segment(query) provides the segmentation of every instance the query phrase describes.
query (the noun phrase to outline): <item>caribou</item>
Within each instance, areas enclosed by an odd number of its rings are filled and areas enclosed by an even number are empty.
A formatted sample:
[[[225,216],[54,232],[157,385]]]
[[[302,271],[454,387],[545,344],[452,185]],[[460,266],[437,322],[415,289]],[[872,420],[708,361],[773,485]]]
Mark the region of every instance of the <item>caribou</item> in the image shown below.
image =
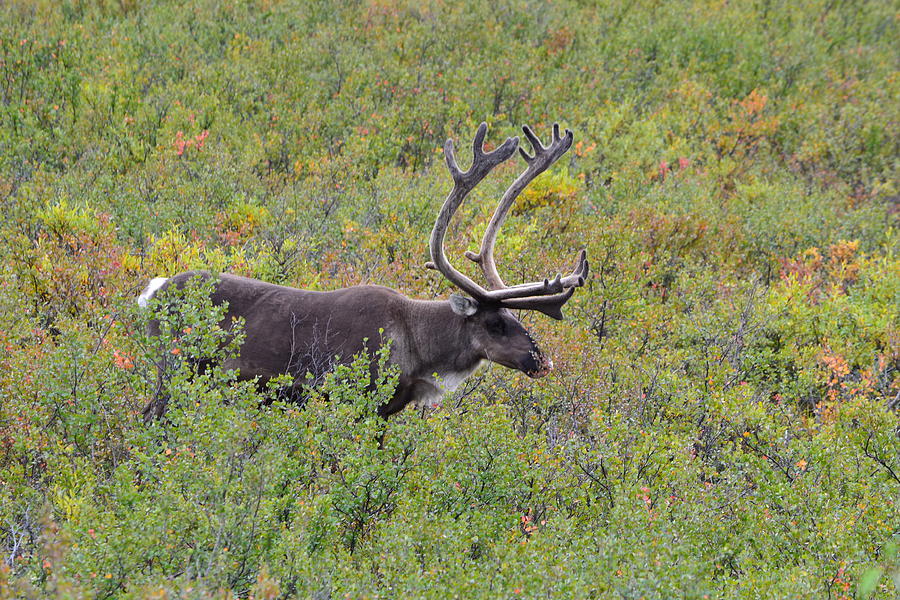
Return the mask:
[[[454,184],[436,218],[429,244],[431,260],[424,266],[437,271],[465,295],[454,293],[446,300],[417,300],[380,285],[362,285],[324,292],[292,288],[225,273],[215,276],[203,271],[188,271],[169,278],[154,278],[137,300],[142,307],[148,306],[151,299],[171,286],[182,287],[193,278],[214,279],[211,295],[214,304],[228,303],[222,325],[227,329],[236,317],[242,319],[245,337],[236,356],[224,360],[222,367],[236,370],[241,380],[256,379],[261,386],[277,375],[290,374],[298,387],[309,377],[319,377],[338,361],[348,362],[363,351],[371,357],[373,383],[377,372],[376,351],[389,342],[389,363],[399,368],[399,379],[393,398],[379,408],[379,414],[386,417],[411,404],[431,404],[455,389],[486,360],[524,373],[531,378],[544,377],[554,365],[512,310],[536,311],[561,321],[563,306],[586,280],[590,269],[585,250],[580,250],[572,273],[515,285],[506,285],[498,272],[494,257],[495,240],[513,203],[528,184],[558,160],[572,146],[573,134],[567,129],[562,136],[558,125],[553,124],[551,141],[546,147],[527,125],[522,128],[533,154],[520,147],[517,135],[490,152],[483,148],[488,125],[481,123],[473,140],[473,162],[466,172],[458,167],[451,138],[444,145],[444,157]],[[453,267],[444,251],[444,239],[451,220],[465,198],[494,168],[512,157],[517,148],[527,165],[502,196],[488,224],[478,252],[466,251],[465,256],[479,266],[488,286],[484,287]],[[166,409],[159,383],[156,396],[144,410],[146,418],[161,416]]]

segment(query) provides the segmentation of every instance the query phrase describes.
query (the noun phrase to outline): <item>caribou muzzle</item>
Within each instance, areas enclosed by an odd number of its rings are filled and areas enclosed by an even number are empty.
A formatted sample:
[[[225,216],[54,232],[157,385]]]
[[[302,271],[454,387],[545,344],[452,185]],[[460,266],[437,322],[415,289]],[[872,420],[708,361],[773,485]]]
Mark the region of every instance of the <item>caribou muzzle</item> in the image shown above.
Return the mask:
[[[529,356],[529,364],[525,364],[525,368],[520,368],[528,377],[535,378],[541,378],[547,375],[553,368],[553,361],[541,353],[539,352]]]
[[[537,370],[525,373],[530,377],[533,378],[541,378],[547,375],[553,368],[553,363],[551,359],[544,358],[541,363],[540,368]]]

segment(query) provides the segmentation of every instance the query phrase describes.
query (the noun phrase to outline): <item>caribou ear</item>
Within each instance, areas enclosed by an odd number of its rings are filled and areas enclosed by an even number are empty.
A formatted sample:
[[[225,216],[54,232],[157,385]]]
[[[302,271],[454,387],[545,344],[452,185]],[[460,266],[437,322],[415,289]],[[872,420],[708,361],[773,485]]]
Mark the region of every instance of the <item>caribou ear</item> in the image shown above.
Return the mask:
[[[474,315],[478,309],[478,303],[472,299],[456,294],[451,294],[449,302],[452,310],[455,314],[466,317]]]

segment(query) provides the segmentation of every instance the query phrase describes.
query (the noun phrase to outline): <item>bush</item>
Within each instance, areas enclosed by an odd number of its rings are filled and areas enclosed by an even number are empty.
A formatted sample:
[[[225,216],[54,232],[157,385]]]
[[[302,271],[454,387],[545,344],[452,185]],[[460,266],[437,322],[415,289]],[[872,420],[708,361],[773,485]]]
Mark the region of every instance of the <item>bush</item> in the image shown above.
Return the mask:
[[[900,336],[897,218],[896,14],[891,6],[813,2],[800,5],[612,2],[600,7],[568,1],[549,3],[276,2],[226,3],[197,0],[177,5],[123,2],[4,3],[0,9],[0,315],[0,598],[284,597],[892,598],[900,587],[898,555]],[[546,277],[586,247],[594,275],[566,307],[566,324],[521,314],[557,366],[537,383],[497,367],[482,370],[439,407],[377,419],[373,408],[392,392],[395,374],[387,371],[372,391],[363,359],[334,372],[300,404],[287,404],[217,365],[240,344],[240,325],[226,333],[202,286],[184,291],[174,312],[158,306],[162,336],[149,338],[134,300],[149,279],[195,268],[232,272],[314,290],[374,282],[422,299],[446,298],[449,284],[422,268],[433,218],[451,183],[439,149],[448,136],[465,148],[479,122],[489,122],[491,146],[528,124],[544,137],[555,120],[576,133],[572,151],[522,195],[497,243],[498,265],[509,283]],[[524,165],[510,160],[472,192],[447,236],[448,255],[474,276],[462,253],[477,243],[494,206]],[[142,413],[161,385],[170,406],[165,418],[145,424]]]

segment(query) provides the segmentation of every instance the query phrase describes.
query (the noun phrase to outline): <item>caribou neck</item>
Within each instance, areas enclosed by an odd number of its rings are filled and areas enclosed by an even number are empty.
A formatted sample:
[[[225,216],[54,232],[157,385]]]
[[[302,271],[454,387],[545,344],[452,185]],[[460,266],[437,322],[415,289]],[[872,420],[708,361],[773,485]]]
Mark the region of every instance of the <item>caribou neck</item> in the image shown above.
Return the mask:
[[[414,357],[415,372],[409,374],[415,377],[429,377],[436,373],[441,376],[459,373],[471,373],[485,357],[472,342],[465,318],[453,312],[449,301],[410,300],[407,328],[406,346],[403,350],[410,358]]]

